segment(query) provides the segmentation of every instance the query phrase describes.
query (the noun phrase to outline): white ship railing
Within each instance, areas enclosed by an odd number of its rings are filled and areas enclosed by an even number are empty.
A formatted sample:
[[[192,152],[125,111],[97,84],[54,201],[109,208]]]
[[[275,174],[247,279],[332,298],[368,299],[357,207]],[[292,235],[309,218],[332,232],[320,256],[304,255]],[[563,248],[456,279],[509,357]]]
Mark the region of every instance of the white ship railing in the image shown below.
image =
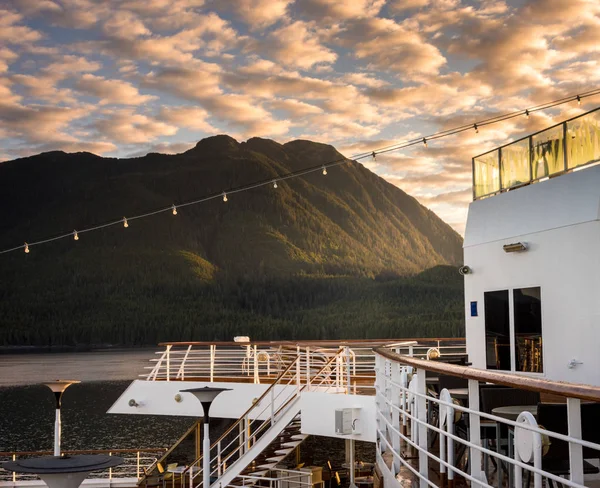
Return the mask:
[[[594,456],[586,455],[585,459],[591,459],[596,467],[600,458],[600,444],[582,440],[581,401],[600,402],[600,387],[566,383],[457,366],[403,356],[384,349],[377,349],[376,403],[377,407],[377,464],[383,472],[385,487],[402,486],[396,477],[403,469],[419,481],[420,487],[453,486],[457,477],[461,476],[473,486],[492,487],[492,482],[486,478],[486,467],[481,462],[493,458],[498,466],[507,465],[509,486],[521,487],[524,477],[532,479],[535,488],[541,488],[544,478],[550,485],[554,483],[575,488],[584,488],[590,476],[584,477],[583,447],[594,451]],[[529,411],[520,415],[516,422],[480,411],[479,406],[480,382],[507,386],[566,397],[568,435],[544,429]],[[438,398],[427,391],[425,371],[468,379],[469,407],[462,406],[453,399],[447,390],[442,390]],[[480,426],[483,419],[505,426],[514,432],[516,447],[510,456],[482,446]],[[568,479],[542,469],[544,439],[565,441],[569,447],[569,475]],[[464,439],[455,432],[456,412],[468,415],[467,435]],[[468,456],[468,468],[460,464],[455,455],[457,448],[463,448]],[[438,469],[440,481],[432,480],[430,468]],[[501,473],[494,482],[499,487],[504,486]],[[430,442],[436,434],[440,440],[437,446]],[[406,452],[413,452],[416,456],[407,456]]]
[[[158,457],[164,453],[166,449],[150,448],[144,449],[125,449],[103,450],[67,450],[62,453],[66,455],[95,454],[107,454],[121,457],[124,462],[119,466],[102,471],[92,472],[87,478],[112,480],[125,479],[131,479],[136,482],[143,477],[147,469],[155,464]],[[26,474],[6,471],[0,467],[0,486],[18,484],[21,482],[39,480],[43,484],[38,476],[34,474]],[[53,451],[32,451],[30,452],[0,452],[0,464],[5,461],[14,461],[18,459],[46,456],[51,456]]]
[[[424,358],[433,347],[443,356],[465,356],[464,339],[443,339],[372,340],[337,342],[333,341],[275,342],[236,343],[230,342],[193,342],[163,343],[164,349],[156,353],[156,357],[150,361],[154,364],[145,368],[151,371],[141,376],[148,381],[177,381],[194,379],[203,381],[216,382],[224,378],[257,383],[270,383],[297,358],[301,356],[300,367],[304,375],[303,383],[341,348],[346,352],[336,365],[340,374],[345,376],[352,392],[356,392],[361,388],[372,388],[375,380],[375,360],[374,347],[386,347],[401,354]]]

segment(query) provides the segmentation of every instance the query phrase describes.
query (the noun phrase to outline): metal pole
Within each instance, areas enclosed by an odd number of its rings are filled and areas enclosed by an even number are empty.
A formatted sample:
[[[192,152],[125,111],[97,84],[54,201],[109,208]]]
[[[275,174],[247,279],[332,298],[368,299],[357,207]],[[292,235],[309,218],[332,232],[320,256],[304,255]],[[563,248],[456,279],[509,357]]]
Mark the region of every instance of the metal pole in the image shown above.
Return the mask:
[[[61,435],[61,422],[60,403],[57,404],[55,419],[55,427],[54,450],[54,457],[60,457]]]
[[[346,369],[347,385],[347,389],[346,394],[350,394],[351,379],[350,364],[350,349],[347,345],[345,348],[346,358]]]
[[[209,428],[209,423],[207,420],[204,424],[203,454],[203,488],[208,488],[210,485],[210,451]]]
[[[349,471],[350,475],[350,488],[356,488],[355,479],[355,443],[354,439],[349,439],[349,463],[350,467]]]

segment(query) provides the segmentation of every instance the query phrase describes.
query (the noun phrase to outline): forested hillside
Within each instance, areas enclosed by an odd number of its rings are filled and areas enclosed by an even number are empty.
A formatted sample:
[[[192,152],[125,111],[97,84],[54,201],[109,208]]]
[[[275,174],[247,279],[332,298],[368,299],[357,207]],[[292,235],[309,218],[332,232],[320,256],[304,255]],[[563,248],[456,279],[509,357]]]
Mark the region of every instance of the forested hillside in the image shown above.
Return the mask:
[[[462,335],[462,281],[455,268],[462,254],[460,237],[429,210],[358,163],[350,161],[323,176],[319,173],[228,197],[227,204],[219,200],[180,209],[175,217],[169,213],[130,223],[129,228],[117,227],[81,235],[80,241],[66,240],[0,256],[0,345],[149,344],[164,340],[228,340],[238,333],[257,339],[396,337],[411,335]],[[297,140],[283,145],[257,138],[241,144],[224,135],[200,141],[194,149],[179,155],[150,154],[142,158],[122,160],[101,158],[88,153],[48,153],[0,164],[0,244],[3,248],[184,201],[343,157],[330,146]]]

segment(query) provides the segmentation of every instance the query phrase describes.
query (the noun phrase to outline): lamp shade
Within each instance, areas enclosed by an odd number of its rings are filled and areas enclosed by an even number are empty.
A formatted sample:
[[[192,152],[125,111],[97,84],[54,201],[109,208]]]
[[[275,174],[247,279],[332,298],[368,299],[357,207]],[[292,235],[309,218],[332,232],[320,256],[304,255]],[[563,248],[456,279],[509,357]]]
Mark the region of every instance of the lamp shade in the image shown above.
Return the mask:
[[[76,380],[57,380],[53,381],[42,383],[51,389],[55,393],[63,393],[70,385],[80,383],[80,381]]]
[[[221,393],[225,391],[230,391],[232,390],[227,388],[209,387],[201,387],[199,388],[191,388],[193,389],[180,390],[180,392],[185,393],[190,393],[194,395],[201,403],[203,407],[204,411],[204,418],[208,421],[209,416],[209,412],[210,406],[213,400]]]

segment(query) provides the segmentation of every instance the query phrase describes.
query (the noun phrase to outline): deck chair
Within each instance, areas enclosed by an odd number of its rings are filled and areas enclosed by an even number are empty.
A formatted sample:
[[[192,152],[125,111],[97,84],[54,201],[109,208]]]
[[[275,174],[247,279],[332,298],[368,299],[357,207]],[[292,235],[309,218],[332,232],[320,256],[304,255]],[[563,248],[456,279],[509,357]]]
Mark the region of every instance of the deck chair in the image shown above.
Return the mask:
[[[178,463],[172,463],[168,464],[166,470],[160,461],[157,465],[157,469],[159,472],[162,483],[163,488],[165,487],[167,482],[173,479],[174,473],[168,471],[177,467]]]

